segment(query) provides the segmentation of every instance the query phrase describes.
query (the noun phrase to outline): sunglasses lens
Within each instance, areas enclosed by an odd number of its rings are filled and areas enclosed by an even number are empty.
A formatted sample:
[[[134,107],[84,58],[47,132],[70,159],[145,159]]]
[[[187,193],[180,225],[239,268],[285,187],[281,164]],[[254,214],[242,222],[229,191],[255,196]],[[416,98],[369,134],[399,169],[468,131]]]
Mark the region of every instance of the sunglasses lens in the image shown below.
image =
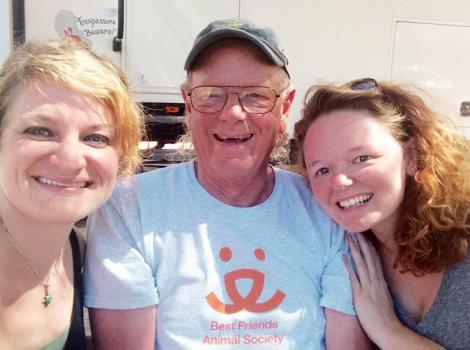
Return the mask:
[[[378,85],[376,80],[371,78],[365,78],[367,79],[362,79],[351,83],[351,89],[354,90],[367,90],[372,89],[377,87]]]

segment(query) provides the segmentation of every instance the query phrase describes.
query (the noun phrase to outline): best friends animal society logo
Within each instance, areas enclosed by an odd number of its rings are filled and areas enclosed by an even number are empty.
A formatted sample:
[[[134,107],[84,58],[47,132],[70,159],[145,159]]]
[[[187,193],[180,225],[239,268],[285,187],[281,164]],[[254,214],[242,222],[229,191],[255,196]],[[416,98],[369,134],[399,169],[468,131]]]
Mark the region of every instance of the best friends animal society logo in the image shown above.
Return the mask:
[[[260,300],[265,284],[265,274],[257,270],[248,268],[244,268],[231,271],[224,275],[224,285],[229,301],[222,301],[213,291],[205,296],[206,300],[210,307],[221,314],[231,315],[244,310],[253,313],[261,314],[272,310],[279,306],[285,298],[285,293],[278,289],[266,300]],[[261,321],[233,321],[228,323],[224,322],[212,321],[210,325],[210,330],[218,333],[211,336],[206,335],[201,343],[210,345],[263,344],[281,344],[284,336],[274,332],[279,326],[278,322],[272,319]],[[237,287],[237,281],[242,280],[251,280],[251,288],[246,295],[242,295]],[[231,249],[227,247],[222,247],[219,252],[219,257],[221,261],[228,263],[232,258],[232,253]],[[266,260],[266,255],[263,249],[257,248],[254,252],[255,258],[260,261]],[[259,333],[259,330],[266,330],[271,332]],[[251,333],[248,331],[256,331],[256,333]]]

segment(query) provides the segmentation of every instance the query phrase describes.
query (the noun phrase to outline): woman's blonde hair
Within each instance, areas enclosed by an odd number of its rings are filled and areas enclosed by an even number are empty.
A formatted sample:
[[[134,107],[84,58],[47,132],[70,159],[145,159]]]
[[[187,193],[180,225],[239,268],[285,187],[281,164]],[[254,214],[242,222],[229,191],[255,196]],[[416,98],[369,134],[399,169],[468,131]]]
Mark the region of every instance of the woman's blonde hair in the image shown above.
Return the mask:
[[[141,159],[138,148],[138,142],[142,139],[143,127],[143,120],[140,106],[135,102],[130,92],[128,80],[122,70],[107,59],[99,56],[82,42],[66,39],[65,40],[37,41],[27,42],[14,50],[6,60],[0,70],[0,127],[15,96],[13,92],[15,88],[22,85],[32,88],[41,81],[47,81],[59,84],[75,92],[98,100],[109,108],[111,112],[116,133],[116,146],[120,152],[119,176],[131,175],[140,163]]]
[[[389,82],[381,82],[365,90],[355,90],[351,88],[355,82],[340,85],[317,85],[309,89],[306,96],[301,120],[295,125],[295,134],[300,146],[299,164],[305,168],[302,152],[304,139],[308,128],[321,115],[337,110],[366,110],[372,114],[387,127],[393,136],[402,143],[413,139],[417,162],[416,174],[407,178],[404,201],[401,206],[400,221],[396,229],[395,238],[398,245],[398,254],[395,261],[400,267],[417,275],[440,271],[457,262],[463,260],[467,253],[470,230],[470,143],[456,128],[448,118],[431,110],[417,94],[402,86]]]

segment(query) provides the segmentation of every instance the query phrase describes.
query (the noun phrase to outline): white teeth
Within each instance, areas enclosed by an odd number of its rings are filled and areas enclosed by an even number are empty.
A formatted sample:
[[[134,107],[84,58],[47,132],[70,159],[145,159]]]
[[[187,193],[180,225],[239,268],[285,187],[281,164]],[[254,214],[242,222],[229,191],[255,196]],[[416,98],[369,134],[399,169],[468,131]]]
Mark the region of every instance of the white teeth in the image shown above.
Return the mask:
[[[373,193],[368,193],[362,195],[356,196],[349,199],[343,200],[339,202],[339,206],[344,209],[349,207],[352,206],[356,206],[361,205],[365,203],[370,200],[373,196]]]
[[[248,135],[239,135],[229,136],[223,135],[225,136],[218,135],[214,135],[221,141],[239,141],[248,140],[252,135],[250,134]]]
[[[233,136],[229,137],[220,137],[221,139],[226,140],[235,139],[242,140],[247,138],[250,136]]]
[[[38,181],[41,183],[53,186],[66,187],[78,188],[82,188],[86,186],[86,182],[69,183],[69,184],[62,183],[43,177],[38,177]]]

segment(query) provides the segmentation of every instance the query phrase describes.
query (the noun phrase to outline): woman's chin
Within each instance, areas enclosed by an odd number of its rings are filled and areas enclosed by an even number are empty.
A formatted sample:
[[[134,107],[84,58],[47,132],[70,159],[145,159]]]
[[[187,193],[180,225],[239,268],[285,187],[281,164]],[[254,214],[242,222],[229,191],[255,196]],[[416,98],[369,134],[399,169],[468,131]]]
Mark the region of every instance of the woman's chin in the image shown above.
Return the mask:
[[[361,232],[369,230],[371,227],[370,223],[360,222],[352,222],[354,223],[348,222],[338,222],[346,231],[351,232]]]

